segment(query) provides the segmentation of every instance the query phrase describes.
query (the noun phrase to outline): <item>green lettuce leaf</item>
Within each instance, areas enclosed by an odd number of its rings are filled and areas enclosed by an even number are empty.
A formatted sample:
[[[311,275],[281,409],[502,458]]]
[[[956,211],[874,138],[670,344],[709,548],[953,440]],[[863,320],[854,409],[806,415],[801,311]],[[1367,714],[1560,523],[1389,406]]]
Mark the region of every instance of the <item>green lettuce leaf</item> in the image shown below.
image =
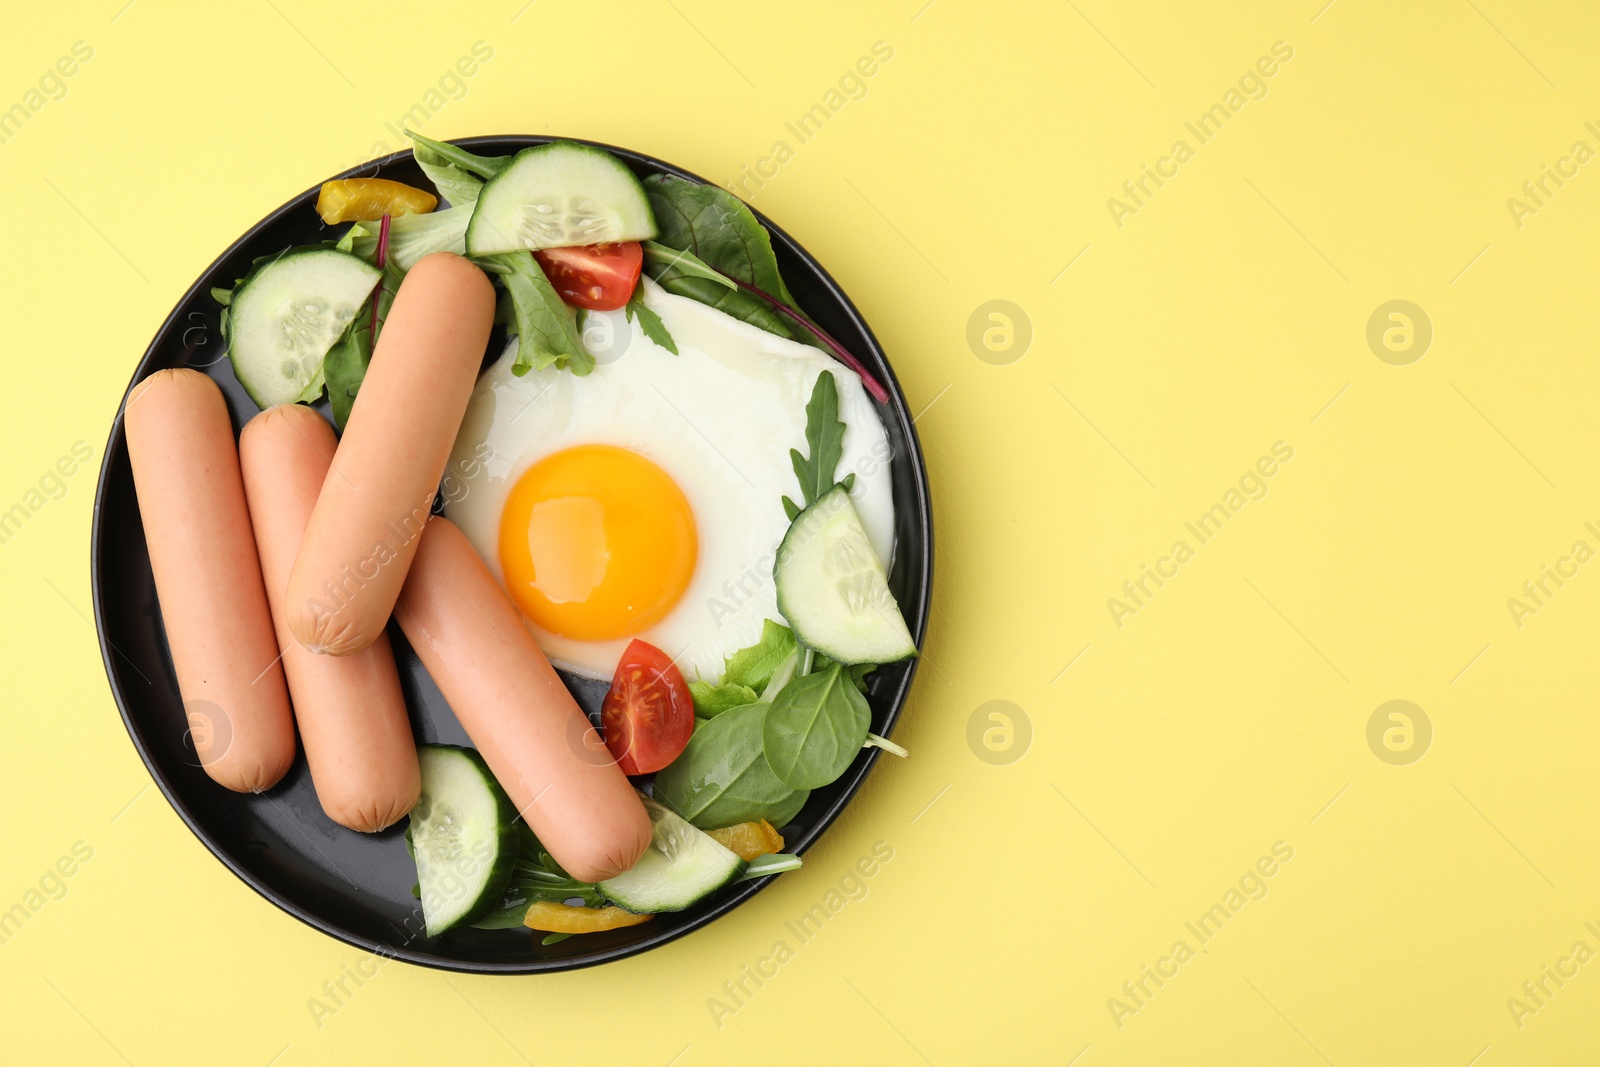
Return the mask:
[[[753,688],[740,684],[723,684],[719,685],[698,681],[688,682],[697,717],[710,718],[722,712],[758,702],[758,694]]]
[[[509,268],[500,277],[509,295],[511,322],[507,330],[517,336],[519,344],[513,373],[520,375],[552,365],[567,369],[578,376],[586,375],[593,369],[594,361],[583,345],[574,310],[560,298],[529,251],[524,250],[485,257]]]
[[[429,144],[420,140],[415,143],[413,152],[416,162],[434,184],[440,196],[453,207],[475,203],[484,184],[483,180],[473,173],[453,163]]]
[[[722,685],[744,686],[759,694],[764,692],[776,669],[796,650],[797,642],[790,628],[764,618],[761,638],[755,645],[736,651],[726,659]]]

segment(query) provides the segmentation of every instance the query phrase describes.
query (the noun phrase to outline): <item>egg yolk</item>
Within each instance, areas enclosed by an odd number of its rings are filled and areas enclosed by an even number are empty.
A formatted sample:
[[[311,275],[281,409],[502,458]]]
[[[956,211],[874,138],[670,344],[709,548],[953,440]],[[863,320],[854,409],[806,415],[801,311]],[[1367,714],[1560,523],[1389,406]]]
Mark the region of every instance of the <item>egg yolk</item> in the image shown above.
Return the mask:
[[[511,487],[500,521],[498,550],[507,589],[523,613],[546,631],[577,640],[602,641],[635,635],[664,618],[681,598],[695,569],[698,551],[696,524],[687,500],[673,479],[649,459],[628,449],[609,445],[581,445],[553,453],[528,468]]]

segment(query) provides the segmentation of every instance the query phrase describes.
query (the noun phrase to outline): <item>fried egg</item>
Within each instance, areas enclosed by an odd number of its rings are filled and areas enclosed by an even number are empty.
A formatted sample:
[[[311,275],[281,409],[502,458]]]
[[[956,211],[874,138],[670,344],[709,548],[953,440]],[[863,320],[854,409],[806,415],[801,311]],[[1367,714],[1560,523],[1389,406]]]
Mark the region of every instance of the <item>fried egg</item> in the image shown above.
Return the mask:
[[[666,651],[690,680],[720,678],[726,655],[759,640],[763,618],[781,622],[772,577],[773,558],[789,524],[781,499],[802,500],[788,452],[806,449],[806,404],[821,372],[834,375],[845,432],[838,479],[855,474],[852,497],[875,550],[886,567],[892,562],[894,515],[886,431],[858,376],[821,350],[778,337],[643,280],[644,304],[661,317],[679,352],[675,355],[653,342],[622,312],[588,313],[584,340],[600,364],[587,377],[552,368],[515,376],[515,340],[477,382],[444,481],[445,514],[460,527],[517,605],[535,638],[554,663],[584,676],[609,680],[628,641],[638,637]]]

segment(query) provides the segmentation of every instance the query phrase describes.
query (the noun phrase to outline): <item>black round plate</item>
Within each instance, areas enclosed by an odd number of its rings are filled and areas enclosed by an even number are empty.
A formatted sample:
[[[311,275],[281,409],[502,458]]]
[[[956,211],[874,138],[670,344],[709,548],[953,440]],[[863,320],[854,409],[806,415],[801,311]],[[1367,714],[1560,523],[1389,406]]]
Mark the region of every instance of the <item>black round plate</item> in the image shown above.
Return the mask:
[[[119,411],[105,450],[93,517],[91,579],[101,650],[111,686],[133,743],[168,801],[199,838],[228,868],[270,901],[311,926],[358,947],[427,966],[467,972],[517,974],[565,970],[615,960],[666,943],[732,910],[773,879],[737,883],[691,909],[627,929],[575,937],[544,947],[530,931],[462,929],[429,939],[408,932],[420,929],[420,904],[409,894],[416,875],[403,841],[403,825],[367,836],[336,825],[321,812],[302,754],[281,784],[261,795],[239,795],[213,783],[201,770],[190,739],[161,622]],[[894,454],[892,469],[896,509],[896,549],[890,584],[920,645],[930,604],[932,530],[926,470],[905,399],[878,342],[855,307],[824,269],[787,234],[757,213],[768,230],[785,279],[802,308],[868,366],[891,392],[891,403],[880,408]],[[218,306],[209,294],[211,287],[231,288],[257,257],[333,236],[314,211],[315,186],[268,215],[218,258],[179,301],[136,368],[130,387],[158,369],[186,366],[201,369],[222,386],[236,429],[257,412],[222,355]],[[390,627],[414,730],[419,742],[472,744],[396,627]],[[813,793],[803,811],[783,832],[791,850],[804,853],[857,792],[879,753],[866,749],[839,781]],[[916,660],[876,670],[868,693],[874,732],[888,736],[909,692]],[[432,188],[407,150],[338,176],[379,176]],[[510,154],[550,138],[502,135],[462,140],[461,146],[484,155]],[[665,172],[700,183],[702,178],[647,156],[602,144],[642,177]],[[591,716],[596,718],[605,685],[568,676],[567,682]],[[498,355],[503,341],[495,337],[489,350]]]

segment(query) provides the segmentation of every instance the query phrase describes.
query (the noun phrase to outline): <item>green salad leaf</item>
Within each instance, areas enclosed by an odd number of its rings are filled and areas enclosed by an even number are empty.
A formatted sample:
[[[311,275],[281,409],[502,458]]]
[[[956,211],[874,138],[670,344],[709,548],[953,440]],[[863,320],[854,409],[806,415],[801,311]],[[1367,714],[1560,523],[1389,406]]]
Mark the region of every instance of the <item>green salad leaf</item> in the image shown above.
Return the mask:
[[[788,627],[764,618],[761,638],[755,645],[736,651],[726,659],[722,684],[747,687],[759,695],[764,691],[777,669],[798,647],[792,631]]]
[[[870,728],[870,710],[863,696],[836,662],[823,670],[797,677],[788,683],[766,709],[763,727],[763,754],[776,778],[790,788],[807,790],[827,785],[841,776],[865,744]]]
[[[335,423],[342,433],[347,423],[358,391],[370,362],[372,352],[371,331],[371,318],[368,307],[364,306],[324,359],[321,372],[326,380],[329,401]]]
[[[317,370],[305,387],[295,399],[294,403],[310,404],[315,403],[322,396],[325,386],[325,360],[323,365],[319,365]]]
[[[786,824],[802,809],[810,791],[792,789],[777,778],[764,753],[763,729],[768,705],[753,704],[728,710],[697,724],[684,753],[655,777],[653,796],[700,829],[713,829],[764,818],[779,828]]]
[[[726,278],[713,280],[705,276],[704,266],[761,289],[792,307],[795,303],[780,274],[767,232],[741,200],[717,186],[694,183],[667,174],[648,177],[644,183],[659,230],[657,245],[694,254],[696,260],[674,263],[658,251],[647,258],[646,269],[667,291],[694,299],[774,334],[793,340],[797,335],[784,318],[757,297],[728,286]]]
[[[406,272],[425,256],[441,250],[465,256],[465,233],[474,208],[471,202],[444,210],[421,214],[410,214],[391,217],[389,239],[385,264]],[[375,264],[381,221],[355,223],[351,232],[358,231],[349,251]]]
[[[716,685],[699,681],[690,681],[688,685],[693,700],[696,716],[708,719],[722,712],[756,703],[759,698],[755,690],[740,684],[726,684]]]
[[[557,902],[578,902],[587,907],[603,907],[609,903],[595,885],[574,879],[555,861],[526,824],[518,822],[518,851],[509,885],[498,907],[471,925],[482,929],[504,929],[522,927],[529,905],[538,900]]]
[[[407,129],[405,134],[411,138],[415,145],[432,152],[430,160],[436,162],[441,161],[486,180],[494,177],[512,160],[513,156],[488,157],[480,156],[451,144],[430,139]]]
[[[483,180],[474,173],[452,163],[425,139],[415,141],[413,152],[414,157],[419,166],[433,183],[440,196],[453,207],[475,203],[484,184]]]
[[[632,322],[636,317],[646,337],[674,355],[679,354],[676,344],[659,315],[643,303],[640,295],[641,287],[636,286],[633,294],[625,306],[625,317]]]
[[[845,675],[859,692],[865,693],[867,689],[866,675],[877,668],[878,664],[864,663],[863,664],[841,665]],[[812,671],[824,670],[835,662],[821,653],[816,653]]]
[[[689,251],[672,248],[653,240],[644,240],[641,244],[645,261],[664,269],[672,268],[685,277],[697,278],[715,283],[729,289],[737,290],[738,286],[733,280],[711,268]]]
[[[375,238],[372,243],[375,251],[376,243],[376,231],[368,231],[362,222],[354,222],[333,246],[337,250],[353,254],[355,241],[359,238],[371,235]],[[373,255],[367,254],[362,257],[371,260]]]
[[[671,175],[655,175],[644,182],[659,229],[659,244],[691,252],[700,260],[719,271],[773,295],[791,307],[796,304],[782,277],[766,230],[739,198],[718,186],[691,182]]]
[[[594,361],[583,345],[574,310],[561,299],[529,251],[522,250],[488,257],[510,269],[500,277],[509,294],[511,317],[507,330],[518,337],[519,345],[513,373],[519,375],[553,365],[564,368],[579,376],[586,375],[593,369]]]
[[[786,496],[782,502],[792,521],[802,506],[810,504],[835,486],[835,474],[841,458],[845,424],[839,419],[837,387],[832,372],[824,371],[818,377],[806,408],[807,416],[806,436],[809,454],[804,456],[797,450],[791,449],[790,455],[793,468],[802,490],[804,505],[797,505]]]

